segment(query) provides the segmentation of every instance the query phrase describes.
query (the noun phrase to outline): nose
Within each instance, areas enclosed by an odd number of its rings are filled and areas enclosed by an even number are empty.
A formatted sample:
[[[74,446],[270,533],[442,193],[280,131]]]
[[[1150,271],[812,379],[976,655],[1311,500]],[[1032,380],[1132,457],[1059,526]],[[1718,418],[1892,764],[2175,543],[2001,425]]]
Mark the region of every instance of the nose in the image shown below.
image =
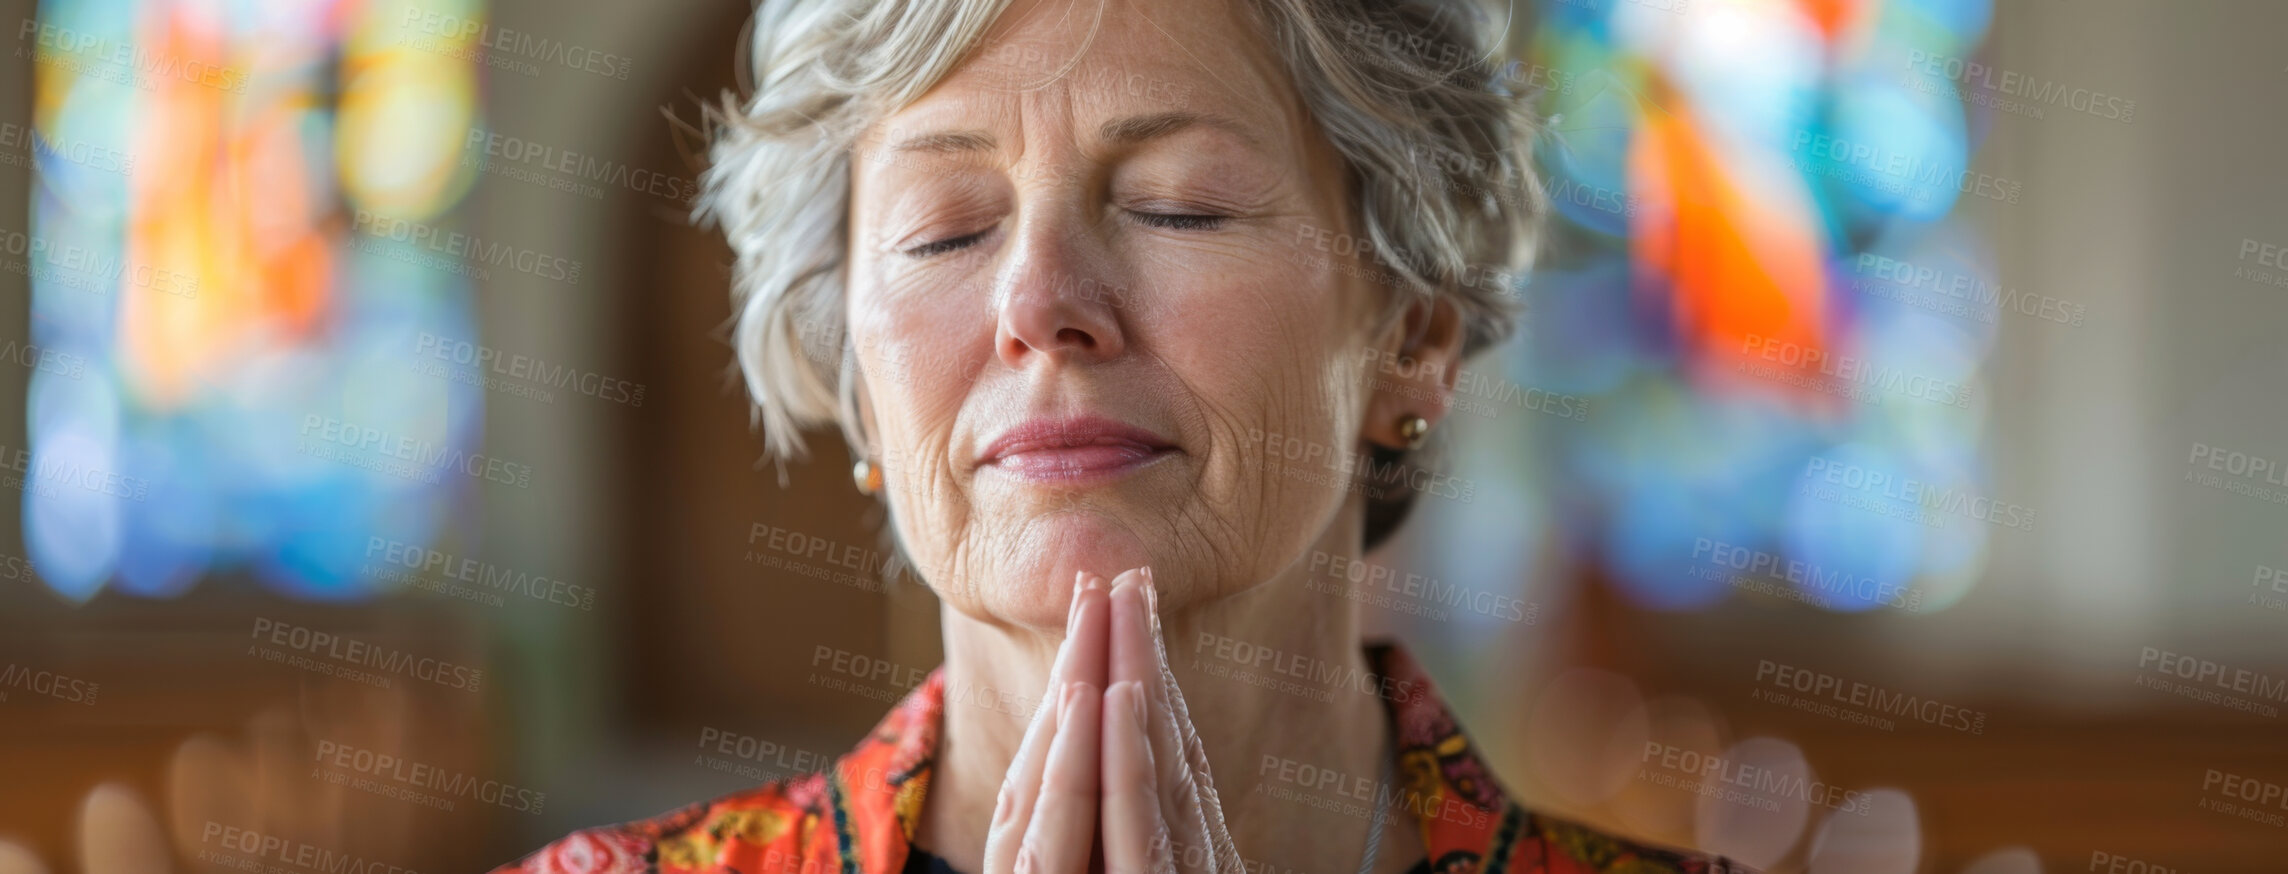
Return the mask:
[[[1125,345],[1124,328],[1116,304],[1129,296],[1114,278],[1115,271],[1085,266],[1102,250],[1087,237],[1085,222],[1039,215],[1020,222],[1017,238],[998,274],[996,352],[1009,366],[1022,368],[1037,355],[1070,362],[1103,361],[1121,356]]]

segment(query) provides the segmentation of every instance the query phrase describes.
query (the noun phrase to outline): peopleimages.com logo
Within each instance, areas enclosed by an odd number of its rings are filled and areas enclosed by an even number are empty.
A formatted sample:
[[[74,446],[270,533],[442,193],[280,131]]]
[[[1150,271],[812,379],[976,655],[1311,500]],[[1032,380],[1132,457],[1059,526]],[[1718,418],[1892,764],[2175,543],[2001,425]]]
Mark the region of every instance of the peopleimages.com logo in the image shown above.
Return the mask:
[[[2137,101],[2083,87],[2071,87],[2060,81],[2046,79],[1967,58],[1915,49],[1908,52],[1906,65],[1911,85],[1930,92],[1925,82],[1940,84],[1953,97],[2026,117],[2043,118],[2045,109],[2060,106],[2106,120],[2131,123],[2136,115]]]
[[[508,377],[535,385],[574,393],[609,402],[642,407],[647,388],[644,384],[519,353],[509,353],[474,342],[440,336],[423,330],[416,338],[413,351],[417,357],[452,364],[488,375]]]
[[[19,28],[18,41],[28,41],[44,51],[41,60],[68,70],[112,82],[147,88],[155,79],[172,79],[235,94],[244,93],[248,80],[247,72],[170,54],[150,51],[134,40],[123,40],[86,30],[78,30],[27,17]],[[91,70],[79,61],[91,62],[103,66]]]
[[[269,618],[258,617],[254,620],[250,637],[255,642],[249,653],[261,655],[264,648],[316,661],[322,665],[335,665],[367,671],[384,677],[403,676],[458,690],[481,691],[484,670],[432,657],[418,656],[399,649]]]
[[[448,256],[465,265],[507,268],[543,279],[577,285],[582,276],[582,262],[471,234],[403,218],[378,214],[359,208],[353,214],[353,229],[369,238],[387,240],[405,245],[415,250]],[[444,267],[449,272],[464,272]]]
[[[503,567],[470,557],[456,555],[442,550],[376,536],[369,536],[365,556],[368,560],[430,576],[434,579],[414,583],[445,581],[471,585],[475,591],[514,595],[583,610],[592,609],[597,593],[595,589],[540,575]],[[440,593],[457,594],[453,590]]]
[[[402,27],[419,31],[433,37],[468,40],[488,50],[616,80],[627,81],[633,66],[624,56],[521,31],[498,27],[478,17],[467,17],[407,6],[400,23]]]
[[[101,686],[94,682],[44,669],[35,669],[19,663],[12,663],[0,671],[0,703],[9,700],[9,689],[19,689],[37,695],[51,698],[67,703],[94,705]]]
[[[1894,582],[1886,582],[1762,550],[1704,537],[1696,538],[1691,556],[1703,565],[1694,569],[1693,575],[1784,597],[1802,599],[1823,607],[1847,603],[1892,607],[1914,613],[1921,605],[1923,594]],[[1785,585],[1764,586],[1766,581]],[[1727,569],[1738,574],[1720,573]]]
[[[194,858],[226,869],[283,874],[288,870],[262,864],[275,861],[299,869],[330,874],[418,874],[412,869],[381,862],[318,846],[293,838],[208,820],[202,833],[202,843],[222,848],[202,847]]]
[[[1846,386],[1881,391],[1951,407],[1966,407],[1972,402],[1973,388],[1957,381],[1943,379],[1880,363],[1870,358],[1830,352],[1822,348],[1773,337],[1750,333],[1743,336],[1740,354],[1748,357],[1743,364],[1758,360],[1780,365],[1782,376],[1825,379]]]
[[[338,446],[347,449],[371,453],[374,458],[397,460],[412,465],[415,471],[454,471],[479,479],[523,488],[530,485],[532,466],[480,453],[466,452],[457,447],[419,439],[312,413],[304,416],[300,433],[305,439],[305,448]]]
[[[1802,697],[1769,694],[1760,688],[1752,697],[1870,724],[1887,731],[1894,727],[1893,719],[1902,719],[1975,735],[1983,735],[1988,715],[1982,711],[1821,671],[1760,658],[1755,674],[1757,684],[1786,692],[1801,693]]]
[[[332,775],[318,775],[331,780],[368,781],[353,787],[388,796],[411,795],[424,804],[452,811],[454,799],[465,799],[531,814],[542,813],[547,793],[493,779],[485,779],[463,772],[333,740],[320,740],[314,761],[321,767],[336,769]]]
[[[2032,530],[2037,514],[2033,508],[2002,501],[1963,489],[1953,488],[1852,463],[1835,461],[1824,457],[1812,457],[1801,477],[1807,482],[1834,486],[1895,501],[1915,508],[1954,515],[2002,527],[2020,530]]]
[[[1998,313],[2009,312],[2068,326],[2080,326],[2086,321],[2087,309],[2083,304],[1994,282],[1969,272],[1943,269],[1865,252],[1854,260],[1854,272],[1861,277],[1880,281],[1858,284],[1863,291],[1936,311],[1991,324]],[[1884,289],[1886,283],[1897,290]]]

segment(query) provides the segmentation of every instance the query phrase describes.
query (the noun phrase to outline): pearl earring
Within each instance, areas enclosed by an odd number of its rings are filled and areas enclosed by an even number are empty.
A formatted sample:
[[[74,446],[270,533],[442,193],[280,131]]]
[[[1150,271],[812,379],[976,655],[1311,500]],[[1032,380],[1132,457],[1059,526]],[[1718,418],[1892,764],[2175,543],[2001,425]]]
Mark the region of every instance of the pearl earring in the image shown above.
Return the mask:
[[[1431,426],[1428,420],[1416,414],[1408,413],[1400,417],[1397,424],[1398,433],[1406,442],[1406,448],[1410,450],[1420,448],[1426,440]]]

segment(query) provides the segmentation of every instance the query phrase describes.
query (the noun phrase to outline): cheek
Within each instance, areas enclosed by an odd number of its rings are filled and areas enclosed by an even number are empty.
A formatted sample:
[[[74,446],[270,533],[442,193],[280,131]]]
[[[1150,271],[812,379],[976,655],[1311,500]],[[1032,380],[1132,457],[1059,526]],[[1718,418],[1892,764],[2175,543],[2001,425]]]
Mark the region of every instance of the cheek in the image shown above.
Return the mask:
[[[946,559],[954,534],[971,514],[962,490],[956,487],[951,462],[957,419],[991,348],[992,323],[974,313],[975,305],[953,294],[892,293],[854,287],[846,314],[872,419],[873,452],[886,471],[886,487],[902,540],[925,575]]]
[[[1348,358],[1357,341],[1332,277],[1293,271],[1230,277],[1179,300],[1158,350],[1195,400],[1203,435],[1213,449],[1199,492],[1203,536],[1217,540],[1228,586],[1264,580],[1317,540],[1349,494],[1355,470],[1358,417],[1363,394]]]
[[[1350,445],[1331,430],[1351,411],[1360,393],[1353,368],[1346,366],[1346,351],[1354,344],[1348,303],[1342,300],[1334,277],[1266,259],[1248,268],[1199,282],[1196,292],[1180,292],[1161,331],[1163,355],[1200,392],[1206,405],[1226,411],[1227,417],[1269,430],[1284,428],[1294,437]]]
[[[878,425],[874,436],[888,451],[900,448],[897,441],[950,433],[962,402],[990,354],[994,323],[979,301],[959,288],[929,289],[916,282],[905,288],[854,288],[846,314],[851,341],[857,349],[863,381]]]

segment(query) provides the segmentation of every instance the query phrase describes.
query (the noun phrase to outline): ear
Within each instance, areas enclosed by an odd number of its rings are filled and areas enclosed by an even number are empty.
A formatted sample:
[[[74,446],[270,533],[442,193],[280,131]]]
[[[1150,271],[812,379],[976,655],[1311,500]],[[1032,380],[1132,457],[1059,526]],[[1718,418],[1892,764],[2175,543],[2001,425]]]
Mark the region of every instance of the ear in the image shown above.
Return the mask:
[[[1407,306],[1403,314],[1369,350],[1365,369],[1370,392],[1361,434],[1363,440],[1385,448],[1402,449],[1409,445],[1398,424],[1407,416],[1419,416],[1435,427],[1447,414],[1457,378],[1465,337],[1459,306],[1443,295],[1421,298]]]
[[[842,368],[838,393],[839,414],[836,419],[840,425],[852,461],[868,461],[879,466],[891,462],[878,456],[878,447],[873,445],[873,435],[879,433],[870,396],[866,389],[861,372],[854,359],[855,351],[846,347],[844,356],[853,356],[848,365]]]

